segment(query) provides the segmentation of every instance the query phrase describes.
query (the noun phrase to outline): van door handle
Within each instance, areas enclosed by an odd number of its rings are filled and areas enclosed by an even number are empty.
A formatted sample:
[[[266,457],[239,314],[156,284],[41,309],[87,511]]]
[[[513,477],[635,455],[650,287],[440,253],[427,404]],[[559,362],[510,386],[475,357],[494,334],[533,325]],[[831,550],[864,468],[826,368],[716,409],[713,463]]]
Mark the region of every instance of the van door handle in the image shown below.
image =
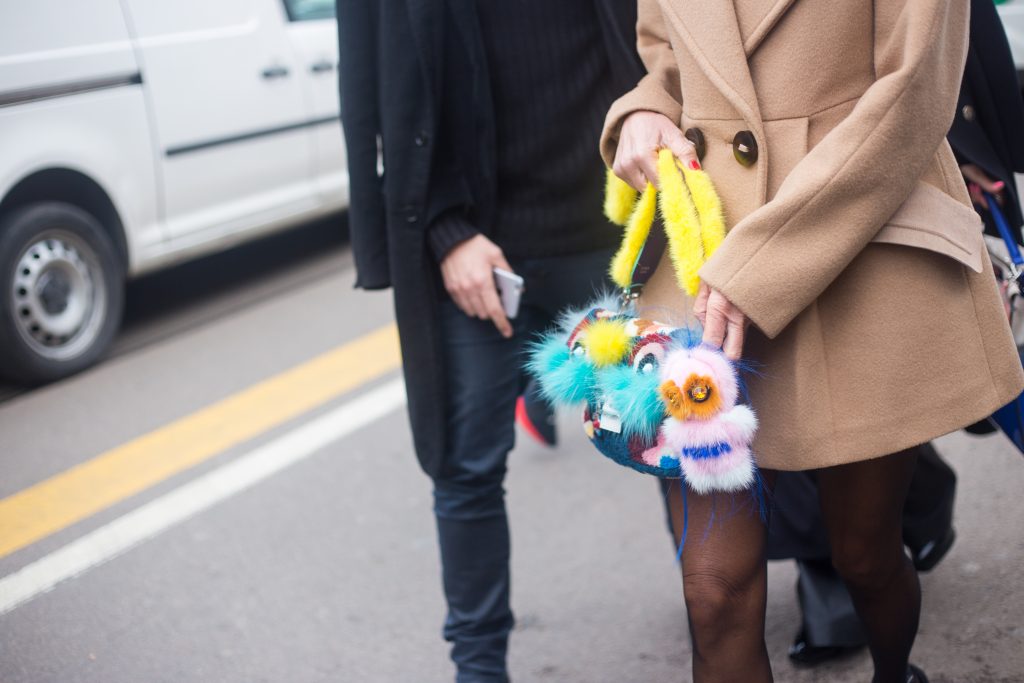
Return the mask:
[[[267,80],[279,78],[287,77],[290,73],[288,68],[282,65],[273,65],[266,68],[262,71],[262,77]]]
[[[334,70],[334,64],[330,61],[325,59],[314,63],[310,66],[310,71],[315,74],[330,72]]]

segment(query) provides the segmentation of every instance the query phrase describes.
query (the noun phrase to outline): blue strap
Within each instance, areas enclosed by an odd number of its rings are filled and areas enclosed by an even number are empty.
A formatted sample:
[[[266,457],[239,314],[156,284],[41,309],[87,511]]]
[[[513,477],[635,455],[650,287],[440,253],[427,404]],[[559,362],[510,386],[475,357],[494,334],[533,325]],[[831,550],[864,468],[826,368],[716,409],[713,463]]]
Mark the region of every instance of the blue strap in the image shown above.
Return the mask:
[[[1012,263],[1019,268],[1024,267],[1024,261],[1015,238],[1004,215],[1001,210],[995,198],[992,194],[985,192],[984,195],[988,203],[989,209],[998,230],[1007,248]]]
[[[687,487],[684,479],[680,476],[679,480],[683,505],[683,527],[679,544],[676,561],[681,562],[683,551],[685,545],[687,533],[688,521]]]

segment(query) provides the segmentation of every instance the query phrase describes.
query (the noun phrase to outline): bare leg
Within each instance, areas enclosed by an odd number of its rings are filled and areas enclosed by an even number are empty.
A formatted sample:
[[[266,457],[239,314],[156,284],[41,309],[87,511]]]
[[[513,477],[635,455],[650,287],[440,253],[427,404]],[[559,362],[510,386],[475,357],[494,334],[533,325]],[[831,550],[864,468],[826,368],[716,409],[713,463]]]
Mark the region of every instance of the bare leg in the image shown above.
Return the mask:
[[[686,540],[682,555],[682,577],[693,650],[693,678],[696,683],[771,682],[772,676],[764,636],[766,597],[766,565],[765,552],[767,527],[760,517],[756,503],[748,493],[699,495],[686,491]],[[677,545],[684,528],[683,496],[679,482],[673,482],[669,489],[669,504]]]
[[[874,683],[905,683],[909,656],[917,632],[921,600],[918,576],[904,551],[901,527],[903,505],[914,470],[917,454],[916,448],[885,457],[823,469],[818,472],[822,512],[829,534],[833,563],[848,587],[857,612],[864,626],[875,668]]]

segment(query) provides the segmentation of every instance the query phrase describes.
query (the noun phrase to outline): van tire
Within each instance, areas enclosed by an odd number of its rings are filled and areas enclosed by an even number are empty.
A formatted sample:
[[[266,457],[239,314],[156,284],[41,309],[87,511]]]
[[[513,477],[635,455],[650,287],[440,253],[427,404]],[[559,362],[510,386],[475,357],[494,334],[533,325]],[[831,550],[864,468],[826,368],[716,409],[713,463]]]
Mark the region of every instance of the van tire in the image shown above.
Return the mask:
[[[78,372],[92,365],[107,351],[119,328],[124,305],[124,265],[109,235],[92,215],[71,204],[47,201],[18,207],[0,218],[0,375],[21,384],[36,385],[56,380]]]

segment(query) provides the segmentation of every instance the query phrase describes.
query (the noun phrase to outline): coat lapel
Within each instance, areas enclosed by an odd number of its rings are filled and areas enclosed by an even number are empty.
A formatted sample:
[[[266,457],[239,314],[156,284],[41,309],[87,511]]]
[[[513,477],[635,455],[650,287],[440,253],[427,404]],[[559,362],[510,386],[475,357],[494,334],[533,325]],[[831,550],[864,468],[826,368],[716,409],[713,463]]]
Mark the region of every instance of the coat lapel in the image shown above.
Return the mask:
[[[773,6],[766,12],[758,23],[743,38],[745,53],[748,57],[754,53],[781,18],[796,0],[776,0]],[[761,5],[763,0],[735,0],[739,5],[754,4]],[[744,11],[745,7],[741,7],[738,12]]]
[[[760,112],[754,87],[748,65],[733,0],[660,0],[664,15],[684,41],[705,74],[748,122],[757,129],[761,128]]]

